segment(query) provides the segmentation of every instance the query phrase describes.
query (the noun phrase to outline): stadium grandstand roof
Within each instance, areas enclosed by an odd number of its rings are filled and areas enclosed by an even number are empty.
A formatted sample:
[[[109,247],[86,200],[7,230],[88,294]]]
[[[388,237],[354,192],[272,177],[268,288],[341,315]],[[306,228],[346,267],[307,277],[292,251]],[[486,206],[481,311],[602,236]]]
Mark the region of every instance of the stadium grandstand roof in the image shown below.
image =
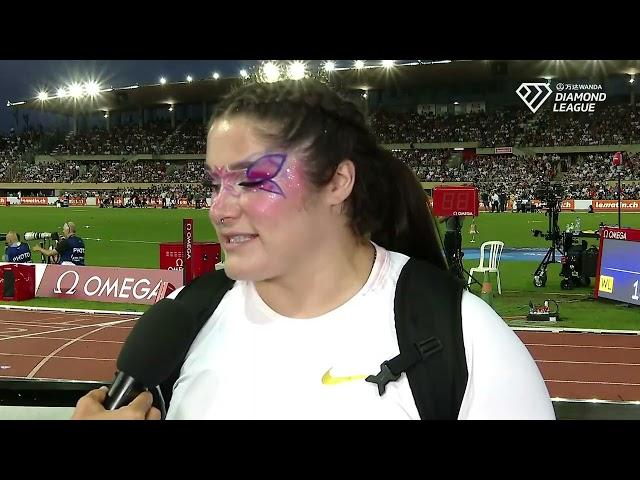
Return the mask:
[[[490,83],[500,79],[509,79],[523,81],[585,79],[601,80],[610,76],[627,75],[631,77],[640,73],[640,60],[435,60],[398,61],[393,67],[389,67],[390,61],[365,61],[363,68],[337,68],[329,74],[332,81],[345,90],[365,90],[396,89],[476,83]],[[101,89],[92,96],[77,94],[75,99],[71,91],[74,87],[70,86],[57,94],[41,92],[40,98],[33,98],[17,102],[8,101],[6,106],[70,115],[76,113],[123,111],[179,104],[195,104],[203,102],[214,102],[226,93],[229,89],[243,81],[240,77],[232,78],[208,79],[149,85],[136,85],[119,88]],[[76,91],[82,92],[82,86],[75,84]]]

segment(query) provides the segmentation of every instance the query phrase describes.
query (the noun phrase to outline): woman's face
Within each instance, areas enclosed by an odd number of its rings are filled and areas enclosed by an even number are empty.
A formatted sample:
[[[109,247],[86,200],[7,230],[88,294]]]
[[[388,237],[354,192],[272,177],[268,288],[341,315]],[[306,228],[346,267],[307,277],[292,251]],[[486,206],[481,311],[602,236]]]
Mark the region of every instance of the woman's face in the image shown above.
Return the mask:
[[[229,277],[240,280],[262,281],[286,274],[303,262],[305,258],[322,240],[322,223],[328,210],[315,200],[318,196],[307,180],[304,172],[303,161],[296,153],[273,148],[256,134],[256,121],[242,116],[233,116],[216,120],[208,134],[206,160],[206,167],[213,183],[212,203],[209,214],[225,254],[225,271]]]

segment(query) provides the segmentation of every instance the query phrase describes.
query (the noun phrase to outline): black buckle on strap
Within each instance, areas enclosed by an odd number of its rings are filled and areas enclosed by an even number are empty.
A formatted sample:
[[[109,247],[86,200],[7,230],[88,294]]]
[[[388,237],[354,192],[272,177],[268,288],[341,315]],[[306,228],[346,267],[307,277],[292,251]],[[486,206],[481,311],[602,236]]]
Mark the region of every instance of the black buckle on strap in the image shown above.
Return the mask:
[[[364,381],[377,384],[378,388],[379,395],[382,396],[385,391],[387,383],[392,381],[396,381],[400,376],[400,374],[394,374],[390,369],[388,365],[388,361],[386,361],[381,364],[380,368],[380,372],[376,375],[369,375]]]

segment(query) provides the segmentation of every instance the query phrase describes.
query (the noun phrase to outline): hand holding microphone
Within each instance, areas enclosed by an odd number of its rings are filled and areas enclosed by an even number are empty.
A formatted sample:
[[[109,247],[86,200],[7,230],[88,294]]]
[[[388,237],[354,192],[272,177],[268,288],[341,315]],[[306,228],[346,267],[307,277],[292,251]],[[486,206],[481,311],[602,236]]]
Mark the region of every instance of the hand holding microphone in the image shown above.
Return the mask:
[[[103,387],[90,392],[79,400],[72,418],[77,419],[161,419],[160,411],[152,406],[154,397],[149,390],[154,389],[173,373],[183,360],[196,334],[196,318],[180,300],[163,299],[153,306],[138,319],[135,326],[127,338],[117,360],[118,371],[110,388]]]
[[[93,390],[79,400],[73,415],[71,419],[108,420],[161,420],[161,412],[156,408],[152,406],[153,402],[153,395],[149,392],[144,392],[139,395],[128,405],[112,411],[105,409],[103,405],[107,395],[108,387],[103,387],[97,390]]]

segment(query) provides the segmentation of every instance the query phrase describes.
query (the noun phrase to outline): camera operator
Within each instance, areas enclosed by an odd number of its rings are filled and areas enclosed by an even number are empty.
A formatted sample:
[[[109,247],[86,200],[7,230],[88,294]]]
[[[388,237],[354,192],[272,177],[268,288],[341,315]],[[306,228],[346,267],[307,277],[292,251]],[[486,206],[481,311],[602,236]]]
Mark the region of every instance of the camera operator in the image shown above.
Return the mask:
[[[439,223],[445,223],[445,227],[446,227],[443,244],[447,263],[450,269],[454,265],[454,261],[458,253],[462,248],[462,228],[464,217],[462,216],[449,216],[445,217],[439,217]]]
[[[500,200],[497,192],[494,191],[494,192],[491,197],[491,212],[499,212],[499,202]]]
[[[498,196],[499,196],[499,212],[506,212],[507,196],[506,192],[502,191]]]
[[[31,251],[28,243],[19,241],[17,233],[13,231],[9,231],[6,235],[6,246],[4,260],[11,263],[31,263],[32,260],[31,255]]]
[[[48,257],[58,255],[60,265],[74,265],[85,266],[85,248],[84,241],[76,233],[76,225],[72,222],[68,222],[63,225],[63,237],[53,249],[45,249],[37,245],[33,249]]]

